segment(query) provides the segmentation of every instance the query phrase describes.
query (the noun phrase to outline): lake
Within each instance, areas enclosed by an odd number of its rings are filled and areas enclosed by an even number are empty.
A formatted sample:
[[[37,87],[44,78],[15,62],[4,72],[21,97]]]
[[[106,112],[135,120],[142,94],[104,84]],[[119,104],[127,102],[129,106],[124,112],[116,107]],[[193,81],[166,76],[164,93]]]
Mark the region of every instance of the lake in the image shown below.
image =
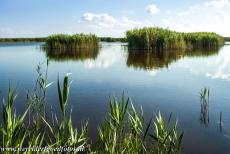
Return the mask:
[[[218,50],[208,51],[193,51],[195,52],[181,51],[176,52],[171,51],[159,53],[146,53],[135,51],[128,51],[126,43],[101,43],[101,49],[92,53],[81,53],[74,55],[66,55],[61,53],[56,55],[44,52],[41,48],[42,43],[0,43],[0,96],[1,100],[6,97],[9,81],[12,85],[17,86],[18,96],[16,102],[16,108],[18,113],[23,112],[26,106],[26,95],[28,90],[32,90],[35,85],[37,75],[36,68],[39,63],[45,62],[49,57],[48,80],[55,83],[48,89],[47,98],[47,105],[57,112],[60,111],[58,102],[56,82],[58,74],[62,78],[67,73],[72,72],[71,79],[72,81],[69,102],[69,106],[72,110],[72,116],[74,124],[78,126],[84,121],[89,120],[89,125],[90,135],[94,140],[98,126],[106,116],[109,98],[113,96],[121,97],[124,91],[125,97],[130,97],[137,108],[143,107],[144,113],[147,120],[156,114],[160,111],[167,119],[172,112],[174,120],[178,120],[180,130],[184,131],[183,145],[182,149],[183,153],[208,153],[225,154],[230,153],[230,66],[230,45],[226,45]],[[199,91],[205,87],[210,88],[209,123],[205,125],[200,122],[200,104]],[[219,119],[221,111],[222,113],[222,126],[220,129]]]

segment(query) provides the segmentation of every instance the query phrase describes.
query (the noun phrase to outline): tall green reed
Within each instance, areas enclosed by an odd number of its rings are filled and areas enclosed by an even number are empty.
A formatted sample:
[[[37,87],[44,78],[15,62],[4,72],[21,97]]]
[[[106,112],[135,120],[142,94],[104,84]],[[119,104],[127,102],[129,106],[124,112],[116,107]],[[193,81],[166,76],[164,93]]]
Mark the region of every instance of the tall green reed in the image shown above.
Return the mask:
[[[131,102],[129,98],[126,100],[123,94],[121,101],[120,102],[114,97],[110,103],[108,116],[103,124],[99,128],[99,139],[97,148],[95,153],[107,153],[111,154],[120,153],[128,154],[151,153],[181,153],[181,146],[183,135],[183,133],[179,133],[177,126],[177,123],[173,124],[171,129],[162,117],[160,113],[156,118],[156,122],[153,123],[152,118],[147,124],[144,118],[142,108],[139,113]],[[131,104],[130,109],[128,104]],[[152,125],[156,126],[153,129]],[[153,131],[153,133],[150,132]]]
[[[171,114],[168,122],[165,121],[161,115],[160,111],[157,117],[156,116],[156,120],[154,123],[154,131],[150,136],[152,139],[152,143],[154,143],[154,140],[156,144],[153,145],[155,153],[161,154],[170,153],[180,153],[181,151],[181,147],[183,135],[183,133],[180,133],[176,130],[178,130],[177,126],[177,122],[174,124],[173,124],[172,128],[170,128]]]
[[[177,32],[166,29],[155,27],[151,27],[147,28],[148,27],[140,29],[135,29],[127,31],[126,34],[127,39],[129,48],[132,49],[137,49],[154,51],[152,50],[160,51],[164,50],[181,49],[187,49],[206,48],[215,48],[224,45],[224,38],[221,36],[215,33],[202,32],[196,33],[185,33]]]
[[[59,121],[56,115],[52,115],[53,119],[50,123],[49,121],[44,118],[42,118],[49,130],[50,131],[48,145],[50,147],[60,147],[58,146],[65,147],[71,147],[75,149],[80,149],[86,145],[88,137],[87,136],[87,127],[88,123],[84,124],[80,132],[73,126],[71,115],[69,117],[66,113],[66,108],[68,100],[69,94],[70,85],[69,78],[69,74],[66,74],[63,81],[63,88],[61,88],[59,77],[57,82],[59,101],[59,105],[61,110],[62,116],[61,120]],[[77,151],[73,152],[76,153]]]
[[[98,142],[95,144],[89,144],[88,129],[88,122],[82,125],[80,130],[74,127],[71,114],[67,109],[69,93],[70,93],[70,85],[69,74],[66,74],[62,82],[60,82],[59,76],[57,82],[57,91],[59,98],[59,104],[61,115],[60,119],[54,112],[51,112],[51,117],[41,114],[37,114],[41,121],[33,120],[33,123],[28,123],[26,118],[30,109],[33,104],[30,104],[22,115],[16,115],[16,110],[14,110],[14,102],[16,98],[16,90],[11,88],[10,86],[8,94],[7,101],[3,103],[2,120],[0,135],[2,138],[0,141],[0,146],[4,148],[11,147],[21,148],[26,147],[33,148],[34,146],[51,148],[64,147],[70,147],[76,149],[73,151],[64,153],[76,153],[84,148],[86,153],[105,153],[114,154],[121,153],[125,154],[154,153],[158,153],[160,154],[164,152],[171,153],[180,153],[182,138],[183,135],[178,132],[177,123],[171,123],[172,127],[169,127],[169,123],[166,123],[160,113],[157,117],[154,123],[152,119],[146,123],[143,114],[143,110],[137,110],[132,103],[130,99],[125,99],[124,92],[120,101],[116,97],[110,98],[108,115],[103,123],[98,129]],[[38,84],[40,88],[42,87],[46,89],[48,84],[47,80],[43,80],[43,75],[40,74],[38,78]],[[37,95],[37,97],[41,97],[46,96],[41,89],[42,95]],[[32,154],[32,151],[28,151],[24,153]],[[23,152],[17,151],[18,154]],[[34,153],[42,153],[38,151]],[[58,153],[56,152],[48,152],[51,153]]]
[[[95,36],[97,35],[88,34],[90,35],[82,34],[76,34],[72,35],[62,34],[55,34],[57,35],[53,35],[49,36],[46,40],[46,44],[45,47],[53,51],[63,50],[66,51],[70,52],[75,50],[84,49],[94,49],[99,47],[99,39]]]
[[[45,70],[43,66],[45,64],[43,63],[39,63],[36,70],[37,72],[37,78],[35,86],[35,88],[27,93],[27,104],[31,106],[29,114],[34,117],[30,117],[34,120],[38,120],[37,118],[41,117],[38,115],[40,114],[44,116],[45,116],[46,102],[46,97],[47,89],[54,83],[48,81],[48,74],[49,60],[47,60]],[[36,119],[33,119],[34,118]]]
[[[26,137],[27,137],[27,131],[28,131],[25,127],[24,121],[28,112],[29,108],[28,106],[27,110],[21,115],[22,116],[16,115],[16,111],[14,108],[14,103],[17,96],[16,91],[16,89],[12,89],[11,86],[10,84],[6,103],[4,100],[2,114],[1,135],[2,137],[1,143],[1,147],[6,148],[11,148],[13,147],[18,148],[22,148]]]

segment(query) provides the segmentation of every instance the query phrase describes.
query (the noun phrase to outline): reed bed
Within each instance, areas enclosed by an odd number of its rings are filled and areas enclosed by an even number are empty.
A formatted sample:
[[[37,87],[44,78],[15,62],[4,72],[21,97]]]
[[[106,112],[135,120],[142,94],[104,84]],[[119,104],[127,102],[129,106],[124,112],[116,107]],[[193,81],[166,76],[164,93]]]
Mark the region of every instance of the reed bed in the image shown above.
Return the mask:
[[[47,115],[44,108],[44,112],[38,112],[34,113],[32,109],[37,107],[37,103],[42,104],[46,107],[46,89],[53,85],[47,81],[47,70],[41,70],[40,65],[37,70],[38,74],[37,84],[38,88],[28,94],[35,97],[28,97],[28,107],[22,115],[17,115],[14,105],[17,95],[16,90],[10,87],[8,93],[7,100],[3,104],[3,109],[1,118],[0,135],[0,143],[1,149],[8,149],[8,151],[0,151],[6,153],[12,153],[11,148],[19,148],[23,149],[23,147],[33,148],[35,147],[41,151],[14,151],[14,153],[57,153],[77,153],[83,151],[85,153],[96,154],[102,153],[115,154],[119,153],[132,154],[153,153],[162,154],[167,153],[169,154],[180,153],[183,133],[179,132],[177,126],[177,122],[173,123],[170,118],[166,121],[160,114],[156,115],[156,121],[152,118],[146,122],[143,115],[143,111],[139,112],[134,106],[129,98],[127,100],[123,94],[120,101],[114,97],[110,99],[109,106],[108,115],[102,124],[98,127],[98,141],[93,144],[88,135],[88,124],[87,122],[82,125],[81,129],[78,129],[73,126],[73,122],[71,116],[67,109],[71,82],[69,78],[69,74],[65,75],[62,83],[58,76],[57,83],[57,90],[61,115],[59,119],[51,109],[51,117]],[[47,151],[48,147],[56,150]],[[41,74],[45,71],[45,75]],[[44,146],[47,149],[44,151]]]
[[[57,35],[53,35],[49,36],[46,40],[46,44],[45,47],[51,50],[60,50],[69,51],[81,49],[94,49],[99,47],[99,39],[95,36],[97,35],[88,34],[90,35],[82,34],[76,34],[72,35],[62,34],[55,34]]]
[[[146,28],[130,30],[126,32],[126,35],[128,43],[130,49],[153,50],[159,51],[160,50],[184,49],[208,48],[218,47],[222,45],[224,45],[224,38],[221,36],[215,33],[202,32],[194,33],[185,33],[177,32],[166,29],[155,27],[151,28]]]

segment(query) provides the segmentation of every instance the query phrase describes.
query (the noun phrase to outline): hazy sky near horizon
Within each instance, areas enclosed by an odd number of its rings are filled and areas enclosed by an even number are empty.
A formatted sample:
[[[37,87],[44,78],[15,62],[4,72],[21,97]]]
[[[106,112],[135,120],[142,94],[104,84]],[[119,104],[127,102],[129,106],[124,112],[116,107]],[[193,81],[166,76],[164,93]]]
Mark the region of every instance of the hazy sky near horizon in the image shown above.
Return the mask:
[[[41,37],[56,33],[94,33],[100,36],[104,36],[121,37],[125,35],[125,31],[129,29],[151,26],[157,26],[172,29],[172,30],[188,32],[193,31],[213,31],[225,36],[230,36],[230,0],[179,0],[175,1],[165,0],[96,0],[0,0],[0,37]]]

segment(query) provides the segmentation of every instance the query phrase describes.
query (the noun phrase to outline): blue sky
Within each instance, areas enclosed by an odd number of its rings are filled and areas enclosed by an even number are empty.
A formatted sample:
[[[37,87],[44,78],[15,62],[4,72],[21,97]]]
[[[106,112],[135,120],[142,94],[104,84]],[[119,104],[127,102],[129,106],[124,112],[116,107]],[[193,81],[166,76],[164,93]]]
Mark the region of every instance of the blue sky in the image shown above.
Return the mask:
[[[164,0],[97,0],[0,0],[0,37],[36,37],[45,36],[56,33],[94,33],[100,36],[107,36],[120,37],[125,35],[125,31],[129,29],[138,28],[149,26],[156,26],[163,27],[178,31],[183,31],[187,32],[192,31],[213,31],[225,36],[230,36],[230,0],[178,0],[176,1]]]

